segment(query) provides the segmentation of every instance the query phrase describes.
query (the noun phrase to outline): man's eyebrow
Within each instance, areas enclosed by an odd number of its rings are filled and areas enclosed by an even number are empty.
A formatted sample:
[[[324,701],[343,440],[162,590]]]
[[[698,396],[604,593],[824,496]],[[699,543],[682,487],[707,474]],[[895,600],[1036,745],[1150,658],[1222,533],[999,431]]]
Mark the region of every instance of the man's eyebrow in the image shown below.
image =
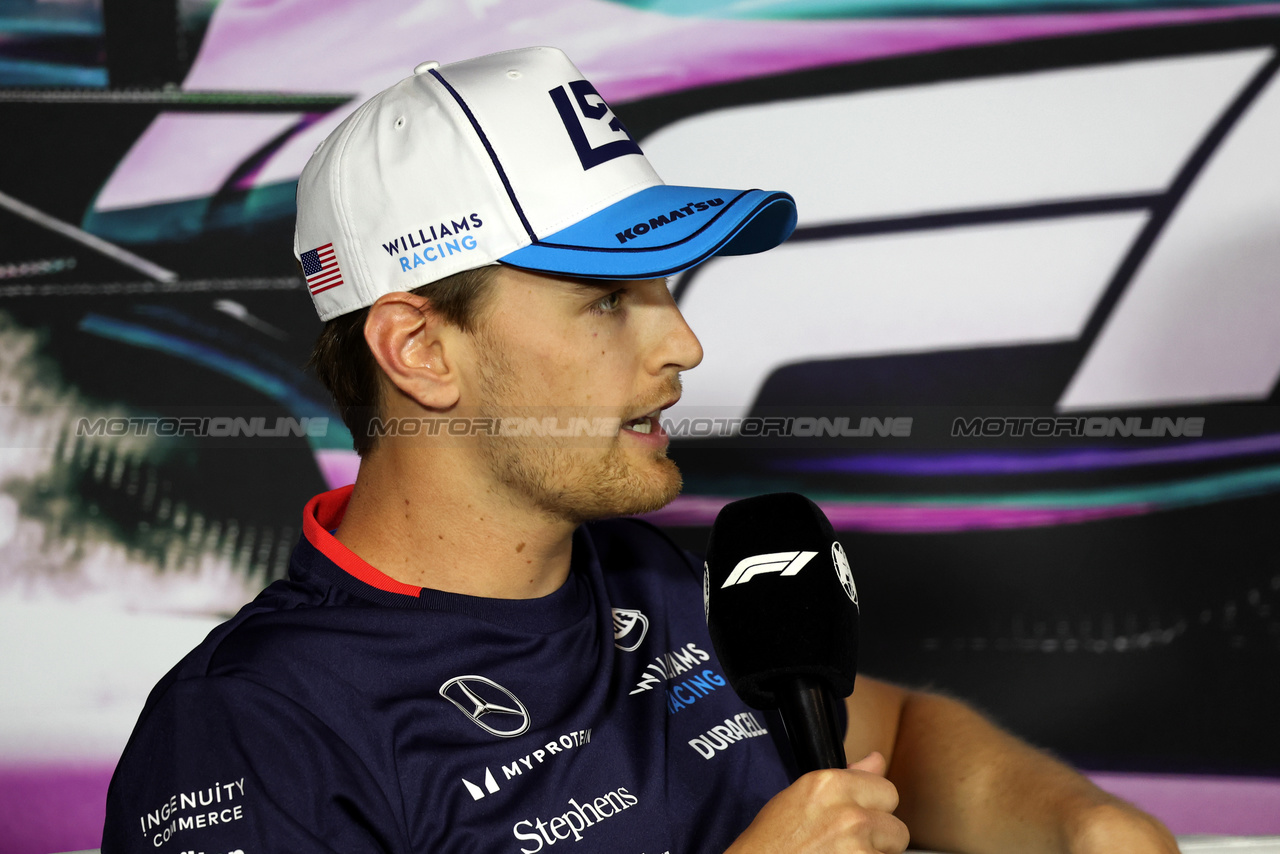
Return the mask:
[[[568,281],[572,282],[579,293],[589,293],[601,290],[621,287],[634,282],[659,281],[669,284],[669,277],[657,277],[653,279],[601,279],[566,277]]]
[[[569,279],[579,293],[587,293],[617,287],[626,283],[627,280],[597,279],[576,278]]]

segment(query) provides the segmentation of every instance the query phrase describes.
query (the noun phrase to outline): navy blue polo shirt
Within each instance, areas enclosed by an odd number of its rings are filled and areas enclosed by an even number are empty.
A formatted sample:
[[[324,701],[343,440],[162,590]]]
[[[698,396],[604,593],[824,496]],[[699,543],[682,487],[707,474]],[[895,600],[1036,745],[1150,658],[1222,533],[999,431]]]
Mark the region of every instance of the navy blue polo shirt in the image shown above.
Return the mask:
[[[638,520],[617,520],[583,525],[574,535],[571,573],[562,588],[539,600],[492,600],[406,586],[366,563],[331,536],[346,509],[350,487],[319,495],[308,504],[288,579],[275,582],[185,658],[153,689],[110,785],[102,852],[205,852],[486,852],[581,854],[597,851],[643,854],[723,851],[789,778],[774,742],[778,728],[742,703],[727,683],[704,624],[700,566],[656,529]]]

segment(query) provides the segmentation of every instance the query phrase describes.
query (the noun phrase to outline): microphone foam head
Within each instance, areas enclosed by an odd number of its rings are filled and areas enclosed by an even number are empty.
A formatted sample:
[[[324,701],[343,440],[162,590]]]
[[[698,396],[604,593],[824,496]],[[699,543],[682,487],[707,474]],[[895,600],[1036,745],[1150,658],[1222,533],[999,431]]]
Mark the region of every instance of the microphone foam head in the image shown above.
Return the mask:
[[[748,705],[762,710],[778,707],[773,685],[782,677],[802,675],[823,679],[837,697],[847,697],[853,690],[857,657],[858,598],[848,561],[827,517],[816,504],[798,493],[776,493],[737,501],[724,506],[714,523],[708,544],[704,584],[704,597],[710,635],[717,654],[734,689]]]

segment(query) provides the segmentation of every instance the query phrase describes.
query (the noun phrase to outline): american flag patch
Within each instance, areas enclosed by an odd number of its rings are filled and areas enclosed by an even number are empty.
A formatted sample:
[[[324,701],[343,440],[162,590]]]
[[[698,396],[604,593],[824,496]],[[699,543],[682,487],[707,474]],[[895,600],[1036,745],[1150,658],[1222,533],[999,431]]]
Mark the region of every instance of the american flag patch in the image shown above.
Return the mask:
[[[309,291],[313,296],[343,284],[341,273],[335,258],[333,244],[329,243],[316,249],[301,253],[300,260]]]

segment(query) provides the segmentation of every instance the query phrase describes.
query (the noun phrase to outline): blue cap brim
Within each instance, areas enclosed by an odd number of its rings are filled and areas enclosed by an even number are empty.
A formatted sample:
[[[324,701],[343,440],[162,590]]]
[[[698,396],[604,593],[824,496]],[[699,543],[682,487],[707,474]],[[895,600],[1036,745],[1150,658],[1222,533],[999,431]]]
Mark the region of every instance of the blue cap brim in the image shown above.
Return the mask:
[[[782,243],[794,230],[798,216],[793,198],[788,193],[757,190],[728,190],[663,185],[647,188],[585,219],[499,259],[504,263],[527,270],[592,278],[619,279],[655,279],[688,269],[716,255],[741,255],[766,251]]]

